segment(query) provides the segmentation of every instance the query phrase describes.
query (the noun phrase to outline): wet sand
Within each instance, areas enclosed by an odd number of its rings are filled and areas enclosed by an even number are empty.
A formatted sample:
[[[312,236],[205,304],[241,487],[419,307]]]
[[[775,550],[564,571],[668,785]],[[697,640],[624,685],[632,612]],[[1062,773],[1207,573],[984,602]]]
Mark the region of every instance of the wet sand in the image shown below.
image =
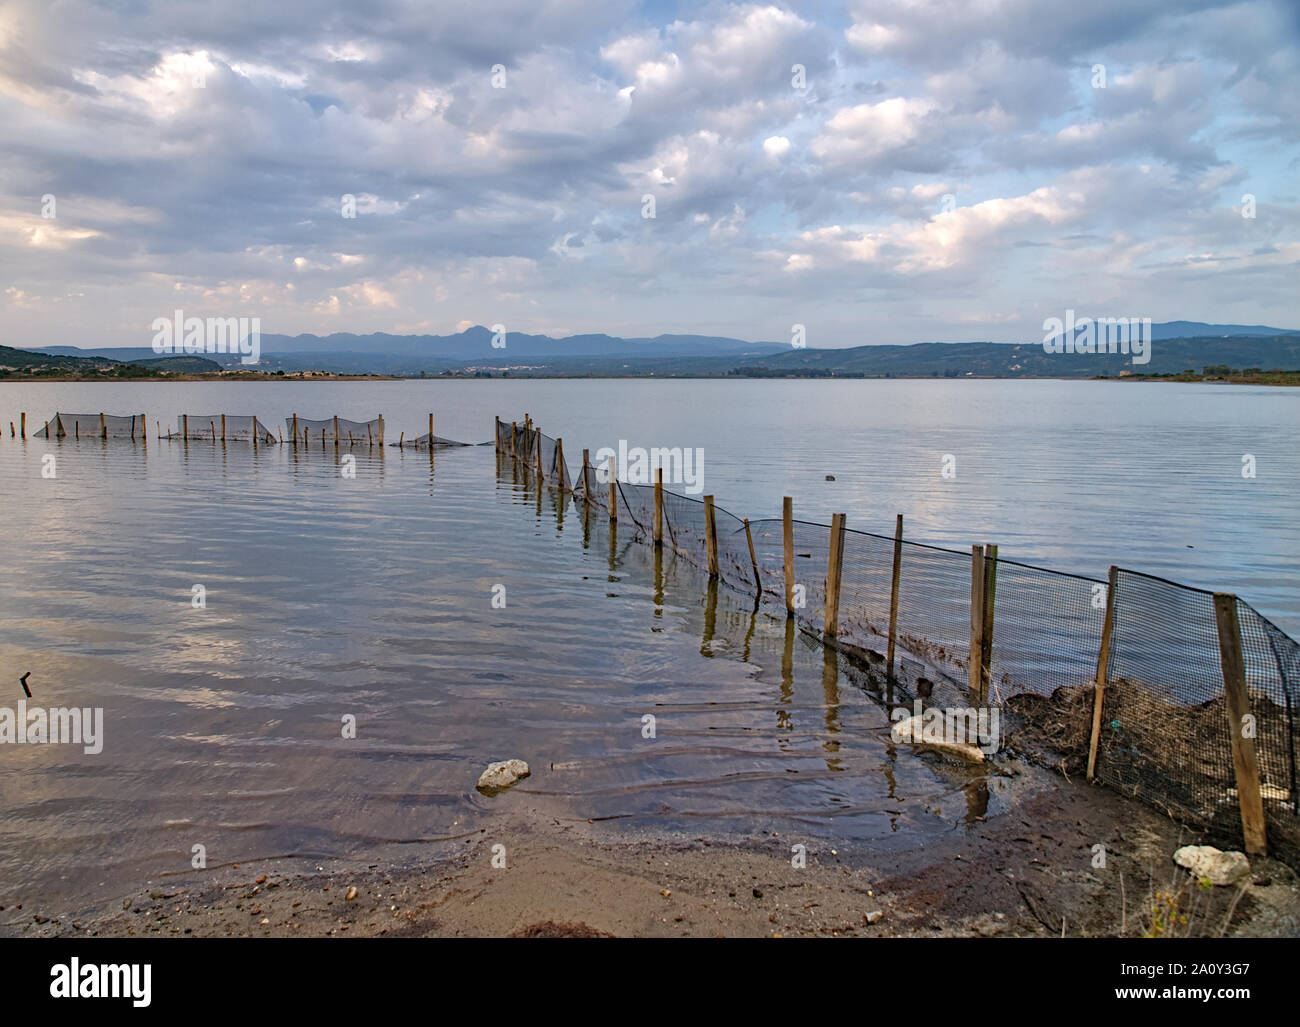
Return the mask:
[[[386,936],[409,937],[484,936],[853,936],[1140,936],[1150,929],[1154,894],[1181,890],[1177,905],[1189,922],[1177,930],[1197,936],[1296,936],[1300,931],[1300,884],[1294,871],[1273,860],[1252,860],[1253,880],[1245,887],[1197,888],[1170,859],[1175,847],[1201,840],[1169,819],[1106,790],[1053,776],[1055,787],[1039,787],[1008,812],[952,831],[924,847],[843,846],[807,840],[807,867],[792,866],[791,838],[773,834],[724,838],[639,831],[557,815],[544,797],[503,793],[509,815],[463,840],[464,851],[454,857],[400,866],[314,867],[301,860],[270,861],[216,869],[208,876],[149,883],[116,906],[74,921],[34,899],[0,912],[0,934],[11,936]],[[1014,775],[1046,775],[1040,768],[1011,766]],[[494,847],[503,845],[506,869],[493,865]],[[1106,867],[1095,866],[1098,843],[1106,847]]]

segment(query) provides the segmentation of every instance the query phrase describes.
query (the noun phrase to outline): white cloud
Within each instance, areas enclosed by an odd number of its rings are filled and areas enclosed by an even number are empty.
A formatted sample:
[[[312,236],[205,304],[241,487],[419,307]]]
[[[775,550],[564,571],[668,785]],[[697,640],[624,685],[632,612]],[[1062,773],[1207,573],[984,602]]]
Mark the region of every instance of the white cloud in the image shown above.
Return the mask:
[[[771,136],[764,140],[763,147],[764,152],[769,156],[775,158],[779,158],[784,156],[789,152],[791,145],[788,138],[781,136]]]

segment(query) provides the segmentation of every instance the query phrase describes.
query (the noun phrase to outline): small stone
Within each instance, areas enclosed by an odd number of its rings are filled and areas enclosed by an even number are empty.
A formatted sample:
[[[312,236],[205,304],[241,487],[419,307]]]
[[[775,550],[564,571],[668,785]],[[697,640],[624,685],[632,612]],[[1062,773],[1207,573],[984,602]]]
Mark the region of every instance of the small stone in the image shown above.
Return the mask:
[[[763,897],[763,893],[759,888],[754,888],[752,891],[753,897],[756,899],[760,899]]]
[[[661,896],[667,898],[671,896],[671,891],[667,889],[662,889],[660,892]]]
[[[517,781],[531,774],[527,763],[517,758],[505,761],[491,763],[479,777],[476,788],[491,795],[512,785]]]
[[[875,910],[865,914],[864,918],[868,924],[874,924],[883,919],[884,915],[883,911]]]
[[[345,897],[345,901],[352,901],[356,899],[358,894],[358,890],[354,885],[347,890]]]
[[[835,476],[831,475],[826,475],[825,478],[826,481],[834,481],[836,480]]]
[[[1198,879],[1208,879],[1212,885],[1223,886],[1235,884],[1252,874],[1247,856],[1238,851],[1222,851],[1210,846],[1183,846],[1175,852],[1173,858],[1177,864],[1187,869]]]
[[[264,884],[267,880],[267,876],[264,874],[256,878],[255,884],[259,885]]]

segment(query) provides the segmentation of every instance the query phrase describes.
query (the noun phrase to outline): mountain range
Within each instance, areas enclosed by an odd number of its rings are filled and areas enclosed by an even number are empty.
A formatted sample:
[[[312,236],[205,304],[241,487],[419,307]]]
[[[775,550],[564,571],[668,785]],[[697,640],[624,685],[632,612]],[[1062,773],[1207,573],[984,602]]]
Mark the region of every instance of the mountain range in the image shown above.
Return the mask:
[[[867,345],[834,349],[795,348],[787,342],[753,342],[718,336],[662,335],[651,338],[621,338],[600,333],[557,338],[513,332],[500,336],[480,325],[449,336],[335,333],[327,336],[262,334],[260,370],[417,375],[472,371],[495,374],[566,376],[905,376],[1088,377],[1100,375],[1177,373],[1212,366],[1300,369],[1300,331],[1263,326],[1174,321],[1152,325],[1151,362],[1135,366],[1127,355],[1045,353],[1041,339],[1024,343],[964,342],[925,342],[906,345]],[[41,351],[55,356],[141,362],[153,355],[149,348],[84,349],[72,346],[52,346]],[[239,356],[209,354],[210,358],[227,367],[239,366]]]

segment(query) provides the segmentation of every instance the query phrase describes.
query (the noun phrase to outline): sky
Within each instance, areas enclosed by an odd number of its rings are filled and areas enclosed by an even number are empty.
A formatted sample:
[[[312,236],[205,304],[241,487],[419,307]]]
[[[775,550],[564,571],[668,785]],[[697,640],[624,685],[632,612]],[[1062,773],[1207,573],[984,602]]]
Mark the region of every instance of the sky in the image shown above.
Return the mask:
[[[691,333],[788,342],[799,324],[809,347],[961,340],[1038,341],[1050,316],[1127,316],[1300,327],[1300,4],[1292,0],[868,0],[782,4],[604,0],[483,0],[476,2],[222,0],[0,0],[0,344],[147,347],[156,317],[260,317],[263,333],[452,333],[475,323],[550,335]]]

